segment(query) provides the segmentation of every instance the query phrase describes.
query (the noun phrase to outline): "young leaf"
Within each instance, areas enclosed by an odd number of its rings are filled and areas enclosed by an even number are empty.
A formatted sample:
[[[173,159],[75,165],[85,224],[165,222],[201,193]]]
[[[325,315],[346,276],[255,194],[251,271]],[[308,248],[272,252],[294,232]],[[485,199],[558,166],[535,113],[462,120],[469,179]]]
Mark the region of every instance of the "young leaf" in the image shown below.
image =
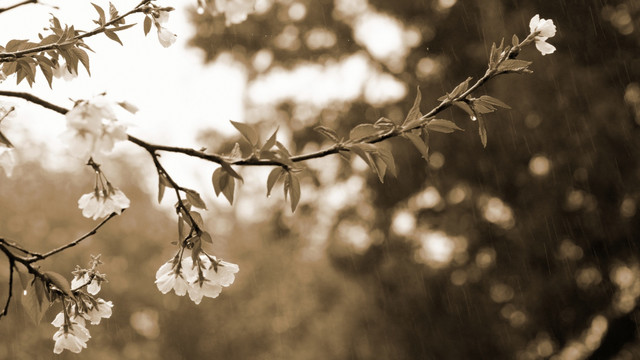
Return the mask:
[[[471,79],[473,78],[469,77],[464,81],[462,82],[454,88],[454,90],[448,95],[449,99],[454,99],[463,93],[468,89],[469,83]]]
[[[428,162],[428,144],[422,140],[420,136],[419,135],[414,133],[414,131],[410,131],[412,132],[407,132],[403,134],[403,136],[411,141],[416,148],[421,154],[423,159],[427,160]]]
[[[213,244],[212,238],[210,234],[208,232],[204,231],[200,234],[200,239],[205,242],[211,244]]]
[[[422,97],[421,92],[419,87],[418,85],[417,90],[416,97],[413,104],[412,108],[409,111],[405,119],[402,123],[403,126],[408,123],[414,121],[418,119],[422,116],[420,110],[420,106]]]
[[[123,43],[115,32],[111,30],[105,30],[104,33],[108,38],[114,41],[120,43],[118,44],[123,45]]]
[[[486,149],[487,143],[487,133],[484,121],[482,115],[478,115],[477,118],[478,119],[479,133],[480,138],[483,145]]]
[[[323,135],[333,141],[337,143],[339,142],[338,136],[334,130],[326,127],[324,126],[318,126],[314,128],[315,131]]]
[[[220,164],[223,170],[228,174],[244,183],[244,181],[241,175],[236,172],[231,166],[231,165],[223,161]]]
[[[195,207],[202,209],[207,210],[206,204],[205,204],[200,195],[197,191],[189,189],[184,189],[187,198],[191,204]]]
[[[487,95],[482,95],[479,99],[483,101],[492,105],[501,107],[507,109],[511,109],[511,107],[505,103],[498,99]]]
[[[218,196],[226,184],[222,184],[221,181],[223,177],[224,171],[220,168],[216,168],[213,173],[212,176],[212,182],[216,196]]]
[[[84,50],[77,48],[72,48],[71,50],[74,54],[79,60],[85,68],[88,74],[91,75],[90,70],[89,59],[88,55]]]
[[[200,229],[204,228],[204,222],[202,217],[201,214],[195,211],[190,211],[191,218],[193,219],[196,224]]]
[[[350,131],[349,138],[352,140],[360,139],[363,138],[376,134],[379,130],[375,128],[372,124],[361,124],[359,125],[358,125]]]
[[[453,105],[456,106],[464,111],[470,116],[473,121],[475,121],[475,114],[473,110],[466,102],[460,101],[457,101],[453,102]]]
[[[111,20],[115,19],[118,15],[118,12],[114,5],[110,2],[109,1],[109,5],[110,19]]]
[[[456,131],[454,130],[465,131],[459,127],[453,122],[449,120],[439,119],[432,119],[427,125],[427,129],[435,131],[445,133],[450,133]]]
[[[528,61],[513,59],[507,59],[498,66],[498,70],[504,72],[532,72],[527,68],[532,62]]]
[[[152,24],[152,19],[148,16],[146,16],[144,20],[143,26],[144,34],[145,36],[150,32]]]
[[[45,294],[46,290],[40,278],[34,277],[33,281],[24,289],[26,291],[21,298],[22,305],[31,319],[35,324],[39,324],[43,316],[50,304],[47,295]]]
[[[63,276],[58,273],[51,271],[45,271],[44,274],[46,278],[62,292],[66,295],[74,299],[76,299],[72,292],[69,281]]]
[[[103,9],[99,6],[93,3],[91,3],[99,14],[99,25],[104,25],[106,21],[105,13]]]
[[[294,212],[299,202],[301,194],[300,185],[298,178],[290,172],[288,172],[287,175],[290,185],[289,190],[291,205],[291,211]]]
[[[278,127],[265,143],[261,149],[261,151],[266,151],[271,149],[276,143],[276,138],[278,130]]]
[[[259,141],[258,135],[255,129],[247,124],[231,121],[230,122],[252,146],[255,147]]]
[[[222,190],[223,195],[225,196],[231,205],[233,205],[234,196],[235,184],[235,180],[227,174],[225,173],[227,180],[223,189]]]
[[[272,170],[268,176],[267,183],[267,197],[269,197],[273,188],[273,187],[277,182],[285,171],[282,167],[277,167],[273,169]]]
[[[158,203],[161,203],[162,200],[164,195],[165,189],[166,188],[161,179],[159,179],[158,186]]]
[[[519,40],[518,36],[514,34],[512,38],[512,44],[514,47],[518,45],[519,45]]]
[[[391,151],[387,148],[383,146],[379,146],[378,149],[378,157],[383,161],[386,166],[387,170],[393,175],[391,176],[397,177],[397,171],[393,155]]]

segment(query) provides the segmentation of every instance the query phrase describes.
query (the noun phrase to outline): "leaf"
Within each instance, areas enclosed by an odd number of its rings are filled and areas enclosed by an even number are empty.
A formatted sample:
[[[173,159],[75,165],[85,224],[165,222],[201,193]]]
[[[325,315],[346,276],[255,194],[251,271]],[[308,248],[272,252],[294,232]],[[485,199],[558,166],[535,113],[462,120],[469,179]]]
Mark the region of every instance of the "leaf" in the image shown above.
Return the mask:
[[[182,241],[186,238],[185,223],[186,225],[186,223],[183,216],[179,216],[178,225],[178,232],[179,240]]]
[[[261,149],[261,151],[266,151],[272,148],[276,143],[276,138],[278,130],[278,127],[265,143]]]
[[[223,195],[225,196],[231,205],[233,205],[234,196],[235,184],[235,180],[226,173],[225,172],[224,177],[225,175],[227,180],[224,187],[222,190]]]
[[[132,114],[136,114],[139,110],[140,109],[136,106],[126,101],[122,101],[117,103],[118,105],[127,111]]]
[[[118,44],[123,45],[122,41],[120,39],[116,33],[111,30],[105,30],[104,33],[108,38],[114,41],[120,43]]]
[[[207,210],[206,204],[205,203],[202,199],[200,195],[197,191],[190,189],[184,189],[187,198],[192,205],[198,208],[202,209]]]
[[[200,229],[204,228],[204,222],[202,217],[200,213],[195,211],[190,211],[189,213],[194,222],[195,222]]]
[[[112,20],[118,16],[118,12],[114,5],[110,2],[109,1],[109,6],[110,20]]]
[[[134,23],[132,24],[124,25],[113,28],[111,30],[115,32],[125,30],[130,28],[138,24]]]
[[[255,129],[252,127],[246,124],[232,121],[230,121],[231,123],[254,148],[257,144],[259,140],[258,135]]]
[[[423,159],[427,160],[428,162],[428,144],[424,142],[420,136],[416,134],[412,131],[413,132],[407,132],[403,134],[403,136],[411,141],[416,148],[421,154]]]
[[[148,16],[146,16],[143,24],[143,28],[145,36],[150,32],[152,24],[152,19]]]
[[[76,299],[72,292],[69,281],[65,277],[58,273],[51,271],[45,271],[44,274],[46,278],[62,292],[66,295],[73,299]]]
[[[222,190],[225,184],[222,184],[221,181],[223,177],[224,171],[220,168],[216,168],[213,173],[212,176],[212,182],[216,196],[218,196]]]
[[[416,97],[413,104],[412,108],[409,111],[405,119],[402,124],[403,126],[408,123],[414,121],[418,119],[422,116],[420,110],[420,106],[422,97],[420,89],[418,85],[417,90]]]
[[[40,278],[34,277],[30,284],[24,289],[27,292],[21,296],[21,302],[25,310],[31,319],[35,324],[39,324],[44,314],[50,305],[47,297],[45,294],[45,286]]]
[[[71,51],[77,56],[79,60],[85,68],[88,74],[91,75],[90,70],[89,59],[88,55],[84,50],[77,48],[72,48]]]
[[[473,110],[466,102],[460,101],[457,101],[453,102],[453,105],[456,106],[464,111],[470,116],[473,121],[475,121],[475,114]]]
[[[362,139],[375,134],[378,133],[379,129],[375,128],[372,124],[361,124],[359,125],[358,125],[350,131],[349,138],[352,140]]]
[[[434,119],[429,121],[427,125],[427,129],[435,131],[445,133],[450,133],[456,131],[454,130],[465,131],[459,127],[453,122],[449,120],[439,119]]]
[[[158,203],[161,203],[162,200],[164,195],[166,186],[163,183],[161,179],[159,179],[158,184]]]
[[[269,197],[273,188],[273,187],[284,173],[285,171],[282,167],[277,167],[273,169],[272,170],[268,176],[267,181],[267,197]]]
[[[212,238],[210,234],[208,232],[204,231],[200,234],[200,239],[205,242],[208,243],[213,244]]]
[[[497,109],[492,105],[481,100],[476,100],[474,101],[473,102],[473,109],[477,112],[481,114],[485,114],[493,112]]]
[[[378,150],[378,155],[380,159],[384,162],[386,166],[388,171],[395,177],[397,177],[397,171],[394,158],[392,152],[387,148],[379,145]]]
[[[448,96],[449,99],[454,99],[456,98],[467,90],[470,82],[472,78],[468,77],[465,81],[462,82],[454,88],[454,89]]]
[[[518,36],[514,34],[512,38],[512,44],[514,47],[519,45],[519,40]]]
[[[492,105],[501,107],[507,109],[511,109],[511,107],[505,103],[498,99],[487,95],[482,95],[479,99],[483,101]]]
[[[104,25],[106,21],[105,13],[103,9],[99,6],[93,3],[91,3],[99,14],[99,25]]]
[[[486,149],[487,143],[487,133],[484,121],[482,116],[478,114],[477,119],[478,119],[479,133],[480,138],[483,145]]]
[[[241,175],[236,172],[231,166],[230,164],[223,161],[220,164],[224,171],[233,177],[237,179],[238,179],[244,183],[244,181]]]
[[[300,185],[298,178],[289,171],[287,175],[290,185],[289,190],[291,206],[291,211],[294,212],[299,202],[301,194]]]
[[[498,66],[498,71],[507,72],[530,72],[528,66],[533,62],[523,60],[513,59],[507,59]]]
[[[336,133],[333,129],[328,128],[324,126],[318,126],[314,128],[314,132],[315,131],[323,135],[333,141],[337,143],[339,142],[339,140]]]

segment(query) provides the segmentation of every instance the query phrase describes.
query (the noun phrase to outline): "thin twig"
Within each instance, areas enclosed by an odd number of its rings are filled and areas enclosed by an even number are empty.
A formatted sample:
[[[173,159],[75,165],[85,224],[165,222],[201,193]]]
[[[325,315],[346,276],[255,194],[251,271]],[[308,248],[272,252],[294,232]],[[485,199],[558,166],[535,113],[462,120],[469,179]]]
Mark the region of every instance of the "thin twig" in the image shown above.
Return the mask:
[[[0,314],[0,318],[7,315],[8,314],[8,310],[12,296],[12,291],[14,275],[14,269],[15,263],[13,259],[9,257],[9,276],[8,293],[6,302],[3,310]]]
[[[38,3],[38,0],[27,0],[11,5],[5,8],[0,8],[0,14],[6,11],[8,11],[24,5],[30,4],[34,4]]]
[[[24,253],[28,255],[35,256],[39,254],[26,249],[16,243],[3,238],[0,238],[0,244],[4,244],[8,246]]]

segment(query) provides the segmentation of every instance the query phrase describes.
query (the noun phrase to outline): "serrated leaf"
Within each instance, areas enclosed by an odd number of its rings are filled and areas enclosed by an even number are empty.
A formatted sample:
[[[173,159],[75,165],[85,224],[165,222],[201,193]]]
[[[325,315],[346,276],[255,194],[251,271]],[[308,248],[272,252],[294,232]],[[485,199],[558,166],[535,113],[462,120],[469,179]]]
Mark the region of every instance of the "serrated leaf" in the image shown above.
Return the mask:
[[[111,30],[105,30],[104,33],[108,38],[114,41],[120,43],[118,44],[123,45],[122,41],[120,39],[116,33]]]
[[[197,191],[190,189],[184,189],[186,197],[193,206],[202,209],[207,210],[206,204],[205,203],[202,199],[200,195]]]
[[[479,114],[477,117],[478,120],[479,134],[481,141],[481,142],[486,149],[487,143],[487,133],[483,117]]]
[[[441,119],[432,119],[427,125],[427,129],[435,131],[445,133],[450,133],[456,131],[454,130],[465,131],[459,127],[453,122],[449,120]]]
[[[428,145],[423,141],[421,137],[413,132],[407,132],[403,134],[403,136],[411,141],[416,148],[421,154],[423,159],[427,160],[428,162]]]
[[[144,20],[143,27],[145,37],[150,32],[152,24],[152,19],[148,16],[146,16]]]
[[[299,202],[301,194],[300,185],[298,178],[289,171],[287,175],[290,184],[289,191],[290,197],[291,211],[294,212]]]
[[[103,9],[99,6],[93,3],[90,4],[94,6],[94,7],[98,13],[99,17],[99,21],[98,19],[100,25],[104,25],[106,21],[105,13]]]
[[[255,147],[259,141],[259,138],[257,133],[255,129],[247,124],[231,121],[230,122],[252,146]]]
[[[378,133],[379,129],[375,128],[372,124],[361,124],[359,125],[358,125],[350,131],[349,137],[352,141],[353,140],[364,138],[375,134]]]
[[[62,292],[66,295],[73,299],[76,299],[72,292],[69,281],[65,277],[58,273],[51,271],[47,271],[43,273],[49,281],[54,285]]]
[[[261,151],[266,151],[271,149],[276,143],[276,138],[279,127],[274,132],[267,140],[261,149]]]
[[[284,173],[285,171],[284,169],[280,167],[275,167],[269,174],[267,180],[267,197],[269,197],[273,188],[273,187]]]
[[[21,303],[30,318],[35,324],[39,324],[44,314],[49,306],[49,301],[45,293],[44,285],[41,279],[35,277],[26,288],[23,289],[27,291],[21,297]]]
[[[414,121],[418,119],[422,116],[420,110],[420,106],[422,97],[420,88],[418,85],[417,90],[416,97],[413,104],[406,117],[402,123],[402,125],[404,125],[410,122]]]
[[[482,95],[479,99],[483,101],[492,105],[501,107],[507,109],[511,109],[511,107],[505,103],[498,99],[487,95]]]

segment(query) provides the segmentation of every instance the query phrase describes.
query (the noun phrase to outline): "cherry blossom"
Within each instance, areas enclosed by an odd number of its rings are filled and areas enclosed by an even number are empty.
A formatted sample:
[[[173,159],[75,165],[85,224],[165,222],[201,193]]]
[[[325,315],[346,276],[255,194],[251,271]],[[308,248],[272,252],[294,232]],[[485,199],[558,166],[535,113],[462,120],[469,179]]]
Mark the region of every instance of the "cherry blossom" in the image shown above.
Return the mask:
[[[546,42],[546,40],[556,35],[556,27],[553,22],[553,20],[544,19],[540,18],[537,13],[530,21],[529,25],[531,34],[534,34],[535,38],[534,37],[536,48],[544,55],[553,53],[556,49],[554,46]]]
[[[60,312],[51,324],[60,328],[53,336],[53,340],[55,341],[54,350],[53,350],[55,354],[59,354],[65,349],[78,354],[82,349],[87,347],[86,343],[91,337],[89,332],[85,326],[85,319],[81,317],[69,318],[66,324],[64,312]]]
[[[169,11],[160,11],[154,18],[155,24],[157,31],[158,39],[162,46],[166,48],[174,44],[178,36],[172,32],[162,25],[168,22],[169,15]]]
[[[92,306],[85,312],[80,315],[88,321],[93,325],[98,325],[102,318],[110,318],[112,314],[113,303],[110,301],[106,301],[100,298],[98,298],[95,303],[90,305]]]
[[[88,273],[90,272],[86,272],[80,276],[76,275],[71,282],[71,288],[75,290],[80,288],[86,284],[87,292],[92,295],[96,295],[101,289],[101,279],[97,276],[90,277],[92,276]]]
[[[94,220],[108,216],[113,213],[121,214],[123,209],[129,208],[130,201],[122,191],[117,188],[113,187],[108,184],[109,190],[101,190],[97,189],[91,193],[83,194],[78,201],[78,206],[82,211],[83,216],[94,219]]]
[[[156,280],[155,282],[158,288],[164,295],[173,289],[176,295],[183,296],[185,295],[187,291],[188,283],[177,264],[172,260],[160,266],[156,274]]]

